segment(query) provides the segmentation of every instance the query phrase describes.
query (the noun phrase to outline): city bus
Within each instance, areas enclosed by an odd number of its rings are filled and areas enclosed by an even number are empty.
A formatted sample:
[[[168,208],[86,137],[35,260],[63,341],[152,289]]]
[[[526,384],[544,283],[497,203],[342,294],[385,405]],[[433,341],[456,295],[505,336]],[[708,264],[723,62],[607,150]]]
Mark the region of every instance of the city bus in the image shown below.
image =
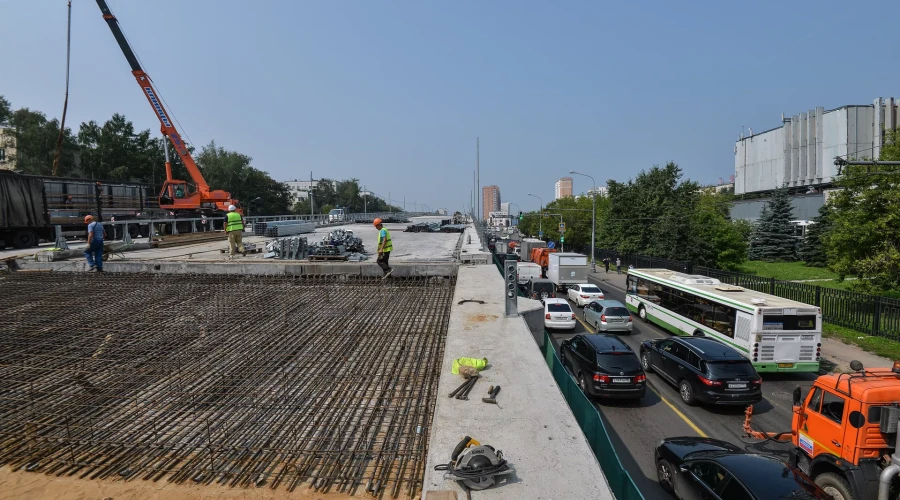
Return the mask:
[[[626,306],[643,320],[657,325],[676,335],[703,336],[715,339],[734,348],[749,358],[758,372],[818,372],[820,363],[822,318],[821,309],[810,305],[723,283],[716,279],[698,275],[690,275],[663,269],[628,269]]]

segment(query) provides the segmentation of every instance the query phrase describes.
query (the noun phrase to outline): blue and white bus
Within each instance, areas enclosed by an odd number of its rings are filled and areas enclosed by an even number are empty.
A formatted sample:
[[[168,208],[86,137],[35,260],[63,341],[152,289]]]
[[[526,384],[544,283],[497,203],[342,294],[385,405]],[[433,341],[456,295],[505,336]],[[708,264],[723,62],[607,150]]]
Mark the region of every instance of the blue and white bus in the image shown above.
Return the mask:
[[[643,320],[653,323],[677,335],[704,336],[718,340],[736,349],[750,359],[758,372],[818,372],[820,363],[822,318],[821,309],[814,306],[727,284],[705,276],[684,274],[663,269],[628,269],[626,306]]]

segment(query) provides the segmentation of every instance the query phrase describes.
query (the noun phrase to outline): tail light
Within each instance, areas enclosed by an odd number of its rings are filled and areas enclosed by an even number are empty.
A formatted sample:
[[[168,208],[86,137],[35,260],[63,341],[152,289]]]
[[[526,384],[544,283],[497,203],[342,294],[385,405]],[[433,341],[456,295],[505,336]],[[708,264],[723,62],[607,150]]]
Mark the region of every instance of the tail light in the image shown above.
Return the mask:
[[[602,314],[600,317],[600,321],[602,322],[606,322],[607,320],[605,314]]]
[[[641,375],[636,376],[634,380],[635,383],[641,383],[646,381],[646,376],[645,374],[641,374]]]
[[[580,298],[587,299],[591,297],[587,295],[580,295]]]
[[[762,379],[759,379],[751,381],[751,384],[757,386],[761,386],[762,382]]]
[[[698,379],[706,385],[712,387],[719,386],[723,385],[721,381],[715,381],[698,375]]]
[[[571,317],[574,321],[576,319],[576,315],[573,313]]]
[[[549,313],[545,315],[545,319],[549,320],[550,318],[551,320],[551,316]]]
[[[628,320],[628,322],[633,322],[633,318],[629,315]]]
[[[604,383],[609,383],[610,381],[610,377],[606,375],[593,374],[593,379],[595,382]]]

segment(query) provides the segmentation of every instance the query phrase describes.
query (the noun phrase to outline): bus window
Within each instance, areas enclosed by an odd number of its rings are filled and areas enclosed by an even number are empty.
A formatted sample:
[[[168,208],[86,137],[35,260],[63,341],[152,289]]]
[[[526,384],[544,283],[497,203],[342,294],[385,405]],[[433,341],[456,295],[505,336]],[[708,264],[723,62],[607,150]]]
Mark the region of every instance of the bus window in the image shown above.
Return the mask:
[[[720,304],[715,304],[715,311],[712,323],[710,325],[713,329],[730,337],[734,337],[734,333],[736,321],[736,311],[734,308]]]
[[[628,274],[627,279],[627,284],[626,289],[629,294],[637,294],[638,286],[638,278],[633,275]]]

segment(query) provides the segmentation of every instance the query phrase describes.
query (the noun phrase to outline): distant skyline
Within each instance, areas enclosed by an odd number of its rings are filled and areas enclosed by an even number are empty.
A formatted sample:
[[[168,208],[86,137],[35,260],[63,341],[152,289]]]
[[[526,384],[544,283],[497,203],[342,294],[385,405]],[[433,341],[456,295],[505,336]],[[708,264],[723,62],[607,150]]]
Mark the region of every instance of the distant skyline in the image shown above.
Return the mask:
[[[461,211],[471,198],[476,136],[481,140],[481,185],[499,185],[505,199],[529,211],[540,205],[528,192],[553,200],[553,183],[572,169],[595,176],[599,186],[611,179],[625,181],[657,163],[678,162],[687,177],[707,186],[734,174],[734,142],[744,130],[758,132],[779,126],[782,112],[788,116],[820,106],[829,109],[848,104],[870,104],[875,97],[900,97],[900,67],[892,63],[897,2],[796,1],[607,3],[574,0],[561,5],[535,1],[453,2],[310,2],[306,1],[220,2],[209,0],[143,2],[108,0],[124,31],[184,132],[198,149],[214,139],[220,146],[245,153],[277,180],[356,177],[373,192],[393,199]],[[64,86],[66,7],[65,0],[0,0],[0,46],[5,47],[0,91],[16,108],[27,107],[57,118],[61,113]],[[72,67],[68,123],[75,132],[82,121],[104,122],[117,112],[158,136],[158,124],[93,0],[73,4]]]

